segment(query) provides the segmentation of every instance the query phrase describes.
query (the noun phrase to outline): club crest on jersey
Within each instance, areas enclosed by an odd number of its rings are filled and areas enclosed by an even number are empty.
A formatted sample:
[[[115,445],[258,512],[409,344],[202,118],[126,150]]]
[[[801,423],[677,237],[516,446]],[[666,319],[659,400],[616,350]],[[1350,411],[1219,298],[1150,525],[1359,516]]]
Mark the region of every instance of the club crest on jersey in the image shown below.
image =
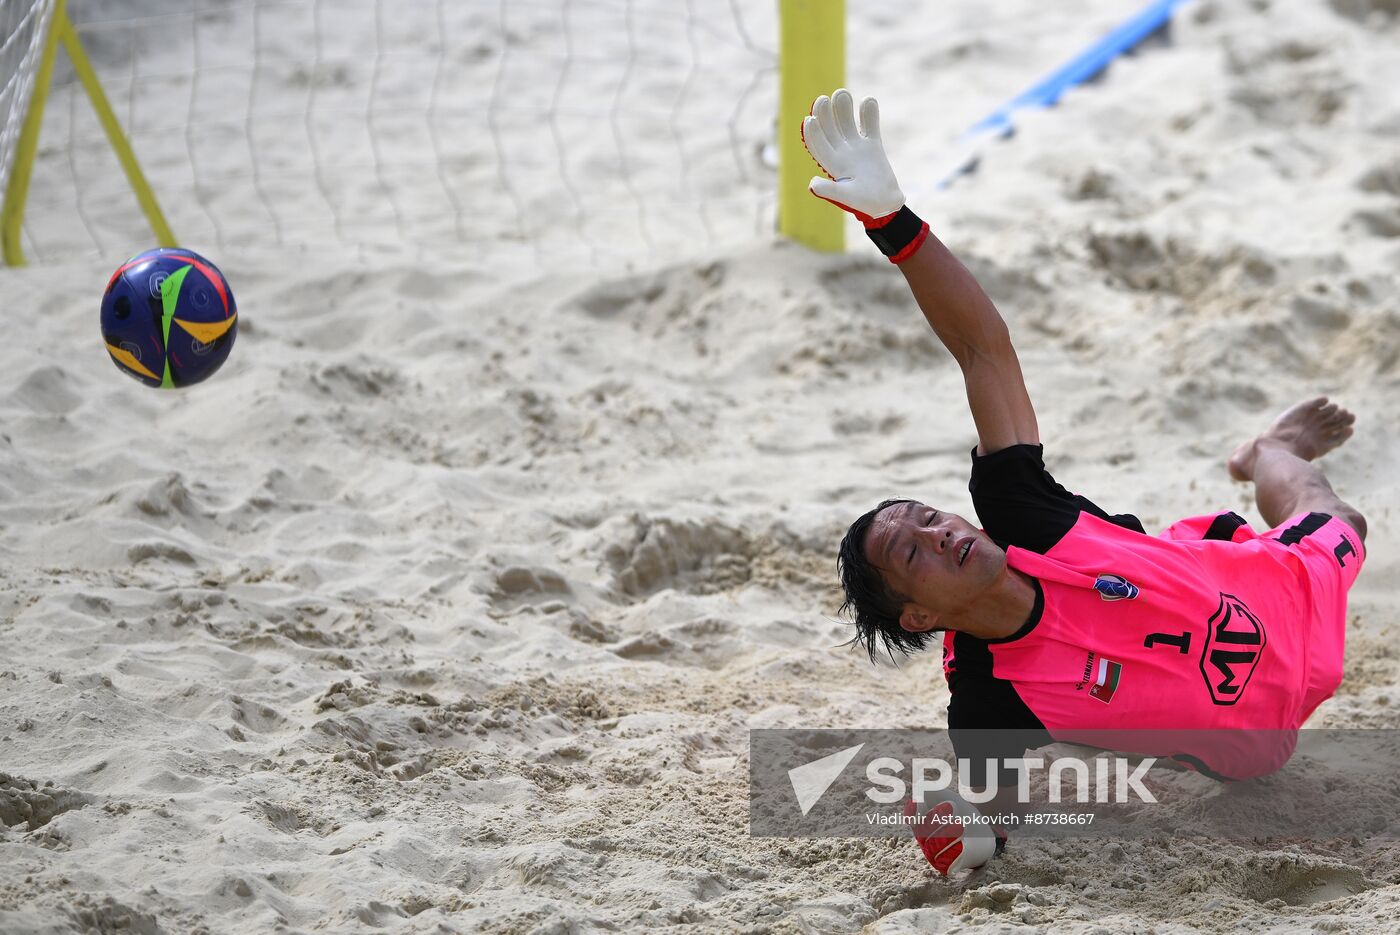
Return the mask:
[[[1138,587],[1119,575],[1105,573],[1098,575],[1093,587],[1099,592],[1102,599],[1106,601],[1116,601],[1126,599],[1135,599],[1139,594]]]
[[[1241,697],[1267,645],[1265,624],[1237,597],[1221,592],[1219,608],[1207,623],[1206,642],[1200,662],[1200,668],[1214,704],[1225,706],[1235,704]]]

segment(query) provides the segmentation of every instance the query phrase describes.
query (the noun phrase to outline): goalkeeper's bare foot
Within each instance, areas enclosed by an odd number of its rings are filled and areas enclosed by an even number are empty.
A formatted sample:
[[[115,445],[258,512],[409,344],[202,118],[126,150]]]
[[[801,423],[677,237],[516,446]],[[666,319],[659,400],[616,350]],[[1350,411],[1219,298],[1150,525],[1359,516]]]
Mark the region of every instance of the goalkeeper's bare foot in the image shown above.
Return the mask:
[[[1232,478],[1241,481],[1253,481],[1256,460],[1262,447],[1279,447],[1307,461],[1313,461],[1340,445],[1353,434],[1354,414],[1323,397],[1319,397],[1298,403],[1281,414],[1262,434],[1240,445],[1229,458],[1228,469]]]

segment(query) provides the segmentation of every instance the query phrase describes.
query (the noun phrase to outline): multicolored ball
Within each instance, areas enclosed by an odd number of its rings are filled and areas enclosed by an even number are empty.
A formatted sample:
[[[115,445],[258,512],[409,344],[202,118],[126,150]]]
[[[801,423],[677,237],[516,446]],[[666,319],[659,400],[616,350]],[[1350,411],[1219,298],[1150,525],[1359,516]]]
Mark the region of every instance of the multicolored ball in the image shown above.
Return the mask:
[[[157,248],[136,255],[118,267],[107,285],[101,305],[101,331],[109,354],[119,369],[148,386],[172,389],[192,385],[207,379],[221,367],[233,347],[237,331],[237,312],[234,297],[225,277],[211,262],[193,251],[177,248]]]

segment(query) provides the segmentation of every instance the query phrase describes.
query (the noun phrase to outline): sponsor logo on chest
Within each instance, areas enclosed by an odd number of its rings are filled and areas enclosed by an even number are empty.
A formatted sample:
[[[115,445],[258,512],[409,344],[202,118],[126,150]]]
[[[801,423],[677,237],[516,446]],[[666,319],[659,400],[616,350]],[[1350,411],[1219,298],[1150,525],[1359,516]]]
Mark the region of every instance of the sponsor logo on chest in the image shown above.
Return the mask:
[[[1081,691],[1089,684],[1096,670],[1095,661],[1097,657],[1095,652],[1090,651],[1087,654],[1080,680],[1075,686],[1075,691]]]

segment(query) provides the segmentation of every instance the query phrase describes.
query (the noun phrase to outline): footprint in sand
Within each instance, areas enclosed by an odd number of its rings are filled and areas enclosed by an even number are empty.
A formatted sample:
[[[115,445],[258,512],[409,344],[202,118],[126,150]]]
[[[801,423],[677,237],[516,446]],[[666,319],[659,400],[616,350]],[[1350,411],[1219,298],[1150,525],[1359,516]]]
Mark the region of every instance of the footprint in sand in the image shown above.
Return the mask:
[[[31,781],[0,772],[0,824],[9,827],[24,823],[28,831],[33,831],[46,825],[56,817],[64,812],[91,804],[95,800],[91,796],[81,793]]]
[[[1400,196],[1400,160],[1392,160],[1375,165],[1363,173],[1357,180],[1356,187],[1362,191]]]
[[[1368,24],[1400,17],[1400,0],[1331,0],[1330,5],[1335,12],[1344,17],[1364,24]]]
[[[73,378],[67,371],[57,366],[43,366],[30,371],[10,395],[11,401],[40,415],[65,415],[81,405],[85,397],[74,384]]]
[[[1385,207],[1387,208],[1361,210],[1352,215],[1349,223],[1371,236],[1385,239],[1400,238],[1400,207]]]
[[[1355,867],[1311,863],[1294,855],[1289,855],[1258,868],[1253,874],[1245,879],[1241,888],[1244,894],[1255,901],[1267,904],[1276,899],[1289,906],[1311,905],[1354,895],[1375,888],[1378,884],[1369,881],[1361,870]]]
[[[572,589],[566,579],[558,572],[545,568],[535,568],[523,566],[509,566],[497,572],[491,597],[493,610],[502,613],[507,613],[523,606],[540,604],[558,600],[572,593]]]
[[[743,532],[714,520],[691,521],[649,518],[634,514],[606,527],[613,541],[603,548],[603,559],[612,570],[615,591],[630,598],[643,598],[668,587],[696,594],[714,593],[744,584],[751,576],[751,547]]]

